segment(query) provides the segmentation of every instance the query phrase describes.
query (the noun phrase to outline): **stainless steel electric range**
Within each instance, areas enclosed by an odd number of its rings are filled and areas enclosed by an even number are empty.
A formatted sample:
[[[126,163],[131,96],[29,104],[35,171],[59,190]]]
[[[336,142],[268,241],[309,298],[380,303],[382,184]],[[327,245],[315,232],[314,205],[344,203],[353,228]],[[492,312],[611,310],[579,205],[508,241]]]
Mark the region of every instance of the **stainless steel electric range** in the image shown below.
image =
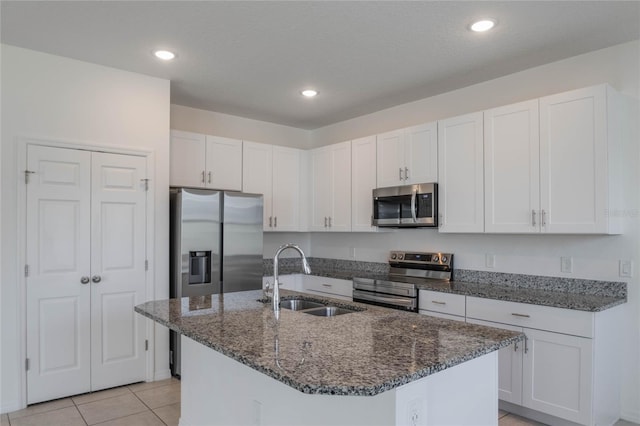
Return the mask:
[[[418,284],[435,281],[448,282],[453,278],[453,254],[448,253],[391,251],[388,260],[390,268],[387,276],[353,277],[353,301],[371,304],[408,311],[418,312]]]

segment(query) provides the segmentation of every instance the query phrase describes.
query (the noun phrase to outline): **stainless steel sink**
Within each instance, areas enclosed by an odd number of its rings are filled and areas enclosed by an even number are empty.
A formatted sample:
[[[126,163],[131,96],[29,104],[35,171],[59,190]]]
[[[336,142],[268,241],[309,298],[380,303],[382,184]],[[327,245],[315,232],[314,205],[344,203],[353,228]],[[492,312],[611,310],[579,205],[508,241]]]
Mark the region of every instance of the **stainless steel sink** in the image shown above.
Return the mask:
[[[323,307],[305,310],[304,313],[316,316],[331,317],[348,313],[357,312],[356,310],[348,309],[339,307],[331,306],[325,306]]]
[[[325,307],[325,304],[301,299],[291,299],[289,300],[283,300],[279,303],[281,308],[289,309],[294,311],[298,311],[313,308]]]

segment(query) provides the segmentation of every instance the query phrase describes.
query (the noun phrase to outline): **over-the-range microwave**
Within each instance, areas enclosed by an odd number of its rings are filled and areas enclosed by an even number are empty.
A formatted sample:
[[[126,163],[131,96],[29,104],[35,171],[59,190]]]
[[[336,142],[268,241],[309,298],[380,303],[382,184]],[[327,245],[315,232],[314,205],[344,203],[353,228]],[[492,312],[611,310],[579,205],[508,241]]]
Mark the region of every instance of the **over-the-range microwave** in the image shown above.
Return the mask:
[[[380,227],[438,227],[438,221],[438,187],[436,182],[373,189],[373,208],[372,225]]]

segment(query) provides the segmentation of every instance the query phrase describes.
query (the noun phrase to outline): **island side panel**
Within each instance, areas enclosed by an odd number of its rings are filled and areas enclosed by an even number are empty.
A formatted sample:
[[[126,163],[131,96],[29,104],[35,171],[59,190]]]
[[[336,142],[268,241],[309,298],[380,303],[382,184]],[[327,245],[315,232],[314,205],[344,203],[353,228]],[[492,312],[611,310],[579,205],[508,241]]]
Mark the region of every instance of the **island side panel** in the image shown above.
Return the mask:
[[[179,426],[212,425],[296,425],[322,426],[331,425],[349,425],[362,426],[383,425],[387,426],[395,424],[395,391],[389,391],[373,397],[314,395],[304,394],[272,378],[221,354],[190,339],[182,336],[181,417]]]

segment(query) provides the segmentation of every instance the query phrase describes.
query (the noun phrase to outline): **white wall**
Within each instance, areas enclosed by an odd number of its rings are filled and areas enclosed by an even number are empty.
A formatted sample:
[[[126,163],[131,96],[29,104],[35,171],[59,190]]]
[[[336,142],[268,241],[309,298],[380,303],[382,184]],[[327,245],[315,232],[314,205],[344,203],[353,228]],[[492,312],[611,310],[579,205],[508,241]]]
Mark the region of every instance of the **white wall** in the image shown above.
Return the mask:
[[[310,131],[251,119],[172,104],[171,109],[171,129],[188,131],[270,144],[305,149],[310,148]]]
[[[1,314],[1,364],[0,411],[4,412],[21,408],[21,384],[24,361],[20,359],[20,332],[17,328],[19,296],[17,285],[19,265],[16,247],[18,235],[16,201],[17,188],[21,181],[24,165],[17,164],[17,140],[22,137],[31,137],[90,145],[97,145],[154,151],[156,176],[151,176],[155,199],[155,259],[150,260],[155,276],[155,299],[168,298],[168,190],[170,90],[168,81],[1,44],[2,67],[1,82],[2,89],[1,100],[2,211]],[[156,373],[161,374],[168,370],[168,333],[156,327]]]

